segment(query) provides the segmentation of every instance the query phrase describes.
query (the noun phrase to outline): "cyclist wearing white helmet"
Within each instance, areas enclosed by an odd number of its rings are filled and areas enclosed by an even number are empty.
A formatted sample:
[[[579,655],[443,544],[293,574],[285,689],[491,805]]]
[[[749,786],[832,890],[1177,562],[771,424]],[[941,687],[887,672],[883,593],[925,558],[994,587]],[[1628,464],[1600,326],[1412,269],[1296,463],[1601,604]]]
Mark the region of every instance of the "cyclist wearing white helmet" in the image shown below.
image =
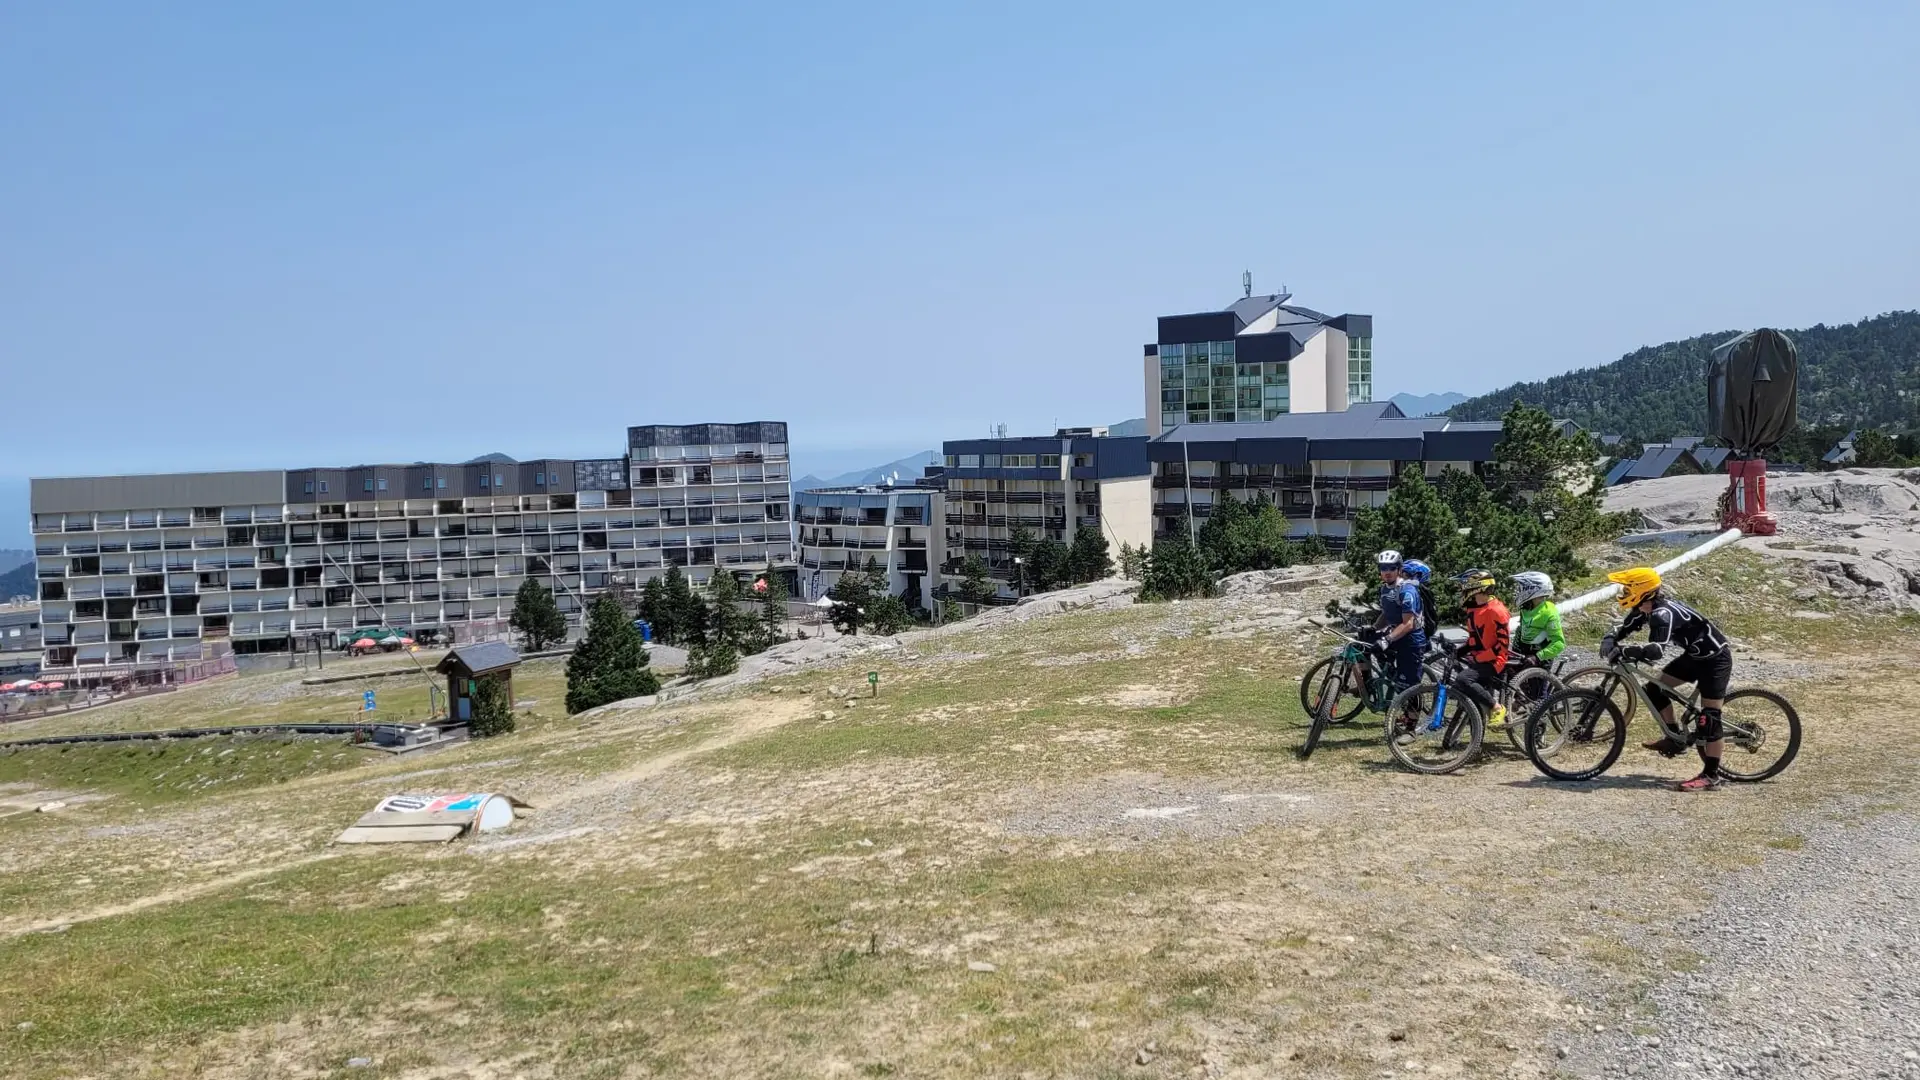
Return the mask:
[[[1512,576],[1515,606],[1518,610],[1518,628],[1514,650],[1521,667],[1548,667],[1567,648],[1561,617],[1551,598],[1555,585],[1547,573],[1535,571],[1526,571]],[[1533,683],[1534,698],[1538,699],[1546,693],[1548,685],[1545,681]]]
[[[1382,584],[1379,597],[1380,616],[1375,628],[1380,632],[1379,646],[1390,658],[1389,669],[1396,687],[1402,689],[1416,684],[1421,676],[1421,659],[1426,649],[1426,637],[1422,615],[1422,606],[1417,582],[1403,574],[1404,564],[1399,551],[1390,549],[1377,553],[1376,564]]]

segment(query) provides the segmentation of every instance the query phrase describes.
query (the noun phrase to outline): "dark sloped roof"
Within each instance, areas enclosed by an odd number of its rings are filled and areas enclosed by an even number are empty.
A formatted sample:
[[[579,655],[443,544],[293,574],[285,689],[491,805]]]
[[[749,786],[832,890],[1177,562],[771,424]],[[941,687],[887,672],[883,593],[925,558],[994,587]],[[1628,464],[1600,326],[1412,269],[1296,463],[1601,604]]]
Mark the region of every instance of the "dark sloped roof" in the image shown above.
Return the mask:
[[[1604,486],[1614,486],[1626,479],[1627,475],[1632,469],[1636,461],[1632,459],[1618,461],[1606,475],[1603,482]]]
[[[1691,449],[1700,445],[1704,440],[1702,436],[1677,436],[1670,440],[1668,445],[1682,449]]]
[[[1685,448],[1671,446],[1663,446],[1650,449],[1634,462],[1627,475],[1628,479],[1645,479],[1661,477],[1688,452]]]
[[[443,673],[451,670],[456,663],[475,675],[513,666],[521,662],[521,657],[511,645],[502,641],[491,641],[461,645],[453,650],[437,665],[436,670]]]
[[[1690,452],[1704,471],[1717,471],[1731,453],[1728,448],[1702,446],[1693,448]]]

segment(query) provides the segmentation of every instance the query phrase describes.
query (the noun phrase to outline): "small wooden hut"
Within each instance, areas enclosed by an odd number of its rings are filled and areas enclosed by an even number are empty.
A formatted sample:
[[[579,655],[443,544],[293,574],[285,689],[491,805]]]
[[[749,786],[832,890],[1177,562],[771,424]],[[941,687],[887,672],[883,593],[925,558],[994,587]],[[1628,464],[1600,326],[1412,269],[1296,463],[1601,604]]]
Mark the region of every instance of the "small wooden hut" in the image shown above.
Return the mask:
[[[511,683],[513,669],[523,661],[511,644],[501,641],[461,644],[448,653],[436,667],[436,672],[446,674],[450,719],[456,722],[467,722],[472,720],[474,690],[481,681],[499,682],[509,705],[514,701]]]

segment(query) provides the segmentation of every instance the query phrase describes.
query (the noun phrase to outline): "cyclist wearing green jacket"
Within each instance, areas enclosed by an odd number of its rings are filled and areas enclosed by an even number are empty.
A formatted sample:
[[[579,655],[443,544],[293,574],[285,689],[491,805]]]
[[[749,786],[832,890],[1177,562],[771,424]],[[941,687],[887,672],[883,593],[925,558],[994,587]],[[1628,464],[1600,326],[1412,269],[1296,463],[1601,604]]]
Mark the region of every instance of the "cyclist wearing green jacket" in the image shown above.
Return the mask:
[[[1554,588],[1551,577],[1544,572],[1528,571],[1512,576],[1515,605],[1518,609],[1518,631],[1514,636],[1514,653],[1529,666],[1549,667],[1566,648],[1561,616],[1551,598]],[[1536,688],[1543,694],[1547,684],[1541,682]]]

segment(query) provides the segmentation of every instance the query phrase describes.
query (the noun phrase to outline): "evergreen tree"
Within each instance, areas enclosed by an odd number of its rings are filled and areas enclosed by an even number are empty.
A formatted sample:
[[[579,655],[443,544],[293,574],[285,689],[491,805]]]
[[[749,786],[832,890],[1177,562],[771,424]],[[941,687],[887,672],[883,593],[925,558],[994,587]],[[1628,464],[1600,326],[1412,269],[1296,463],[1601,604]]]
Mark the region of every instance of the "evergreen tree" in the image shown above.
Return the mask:
[[[1077,529],[1068,550],[1066,580],[1071,583],[1082,583],[1103,580],[1113,574],[1113,562],[1109,554],[1109,543],[1100,528],[1083,526]]]
[[[665,642],[673,639],[672,613],[670,608],[666,583],[659,575],[647,580],[642,589],[639,611],[639,616],[649,624],[655,640]],[[675,572],[678,568],[671,568],[669,574]]]
[[[1367,586],[1378,581],[1375,554],[1384,549],[1396,549],[1406,558],[1420,558],[1433,567],[1437,575],[1455,573],[1464,568],[1458,521],[1418,465],[1407,466],[1382,508],[1364,508],[1355,516],[1345,559],[1345,572],[1354,581]]]
[[[717,567],[708,583],[705,609],[707,616],[703,641],[710,654],[722,647],[732,650],[737,659],[738,654],[746,649],[754,621],[739,609],[741,596],[738,581],[730,571]]]
[[[1318,563],[1330,561],[1332,557],[1331,549],[1320,535],[1313,533],[1306,536],[1296,544],[1297,559],[1303,563]]]
[[[872,598],[864,621],[871,633],[884,636],[896,634],[912,625],[912,616],[904,601],[895,596],[881,593]]]
[[[786,617],[786,604],[789,594],[784,578],[770,560],[760,579],[767,585],[760,593],[761,608],[760,613],[762,647],[759,652],[782,640],[783,630]]]
[[[589,610],[587,630],[567,662],[566,711],[571,715],[610,702],[657,693],[660,681],[650,668],[650,659],[643,645],[641,636],[614,597],[604,593],[594,600]]]
[[[528,651],[538,652],[565,640],[567,629],[565,617],[558,609],[551,592],[537,580],[531,577],[524,580],[518,589],[509,622],[511,628],[522,634]]]
[[[663,604],[666,630],[656,623],[655,630],[656,638],[670,644],[685,646],[699,643],[703,640],[705,612],[700,600],[687,577],[678,565],[670,565],[664,577],[664,591]]]
[[[1865,468],[1887,467],[1896,464],[1897,455],[1894,440],[1878,429],[1868,429],[1857,433],[1854,442],[1855,459],[1853,464]]]
[[[1127,542],[1123,542],[1120,547],[1118,556],[1121,576],[1127,580],[1139,582],[1144,580],[1149,553],[1145,546],[1136,547]]]
[[[856,635],[866,620],[869,608],[874,599],[872,580],[866,572],[849,569],[843,572],[828,593],[833,603],[829,611],[829,618],[834,627],[844,634]]]
[[[1030,548],[1023,569],[1029,593],[1050,591],[1070,582],[1068,571],[1069,552],[1067,546],[1050,537],[1036,541]]]
[[[962,561],[960,594],[963,601],[977,605],[989,602],[997,592],[997,586],[991,577],[988,565],[978,554],[968,554]]]
[[[1199,549],[1190,541],[1186,522],[1182,521],[1165,535],[1156,539],[1148,560],[1140,596],[1144,600],[1169,600],[1212,595],[1214,580]]]
[[[471,697],[472,711],[468,729],[471,737],[482,738],[512,733],[517,726],[506,691],[500,680],[482,678],[477,680]]]

